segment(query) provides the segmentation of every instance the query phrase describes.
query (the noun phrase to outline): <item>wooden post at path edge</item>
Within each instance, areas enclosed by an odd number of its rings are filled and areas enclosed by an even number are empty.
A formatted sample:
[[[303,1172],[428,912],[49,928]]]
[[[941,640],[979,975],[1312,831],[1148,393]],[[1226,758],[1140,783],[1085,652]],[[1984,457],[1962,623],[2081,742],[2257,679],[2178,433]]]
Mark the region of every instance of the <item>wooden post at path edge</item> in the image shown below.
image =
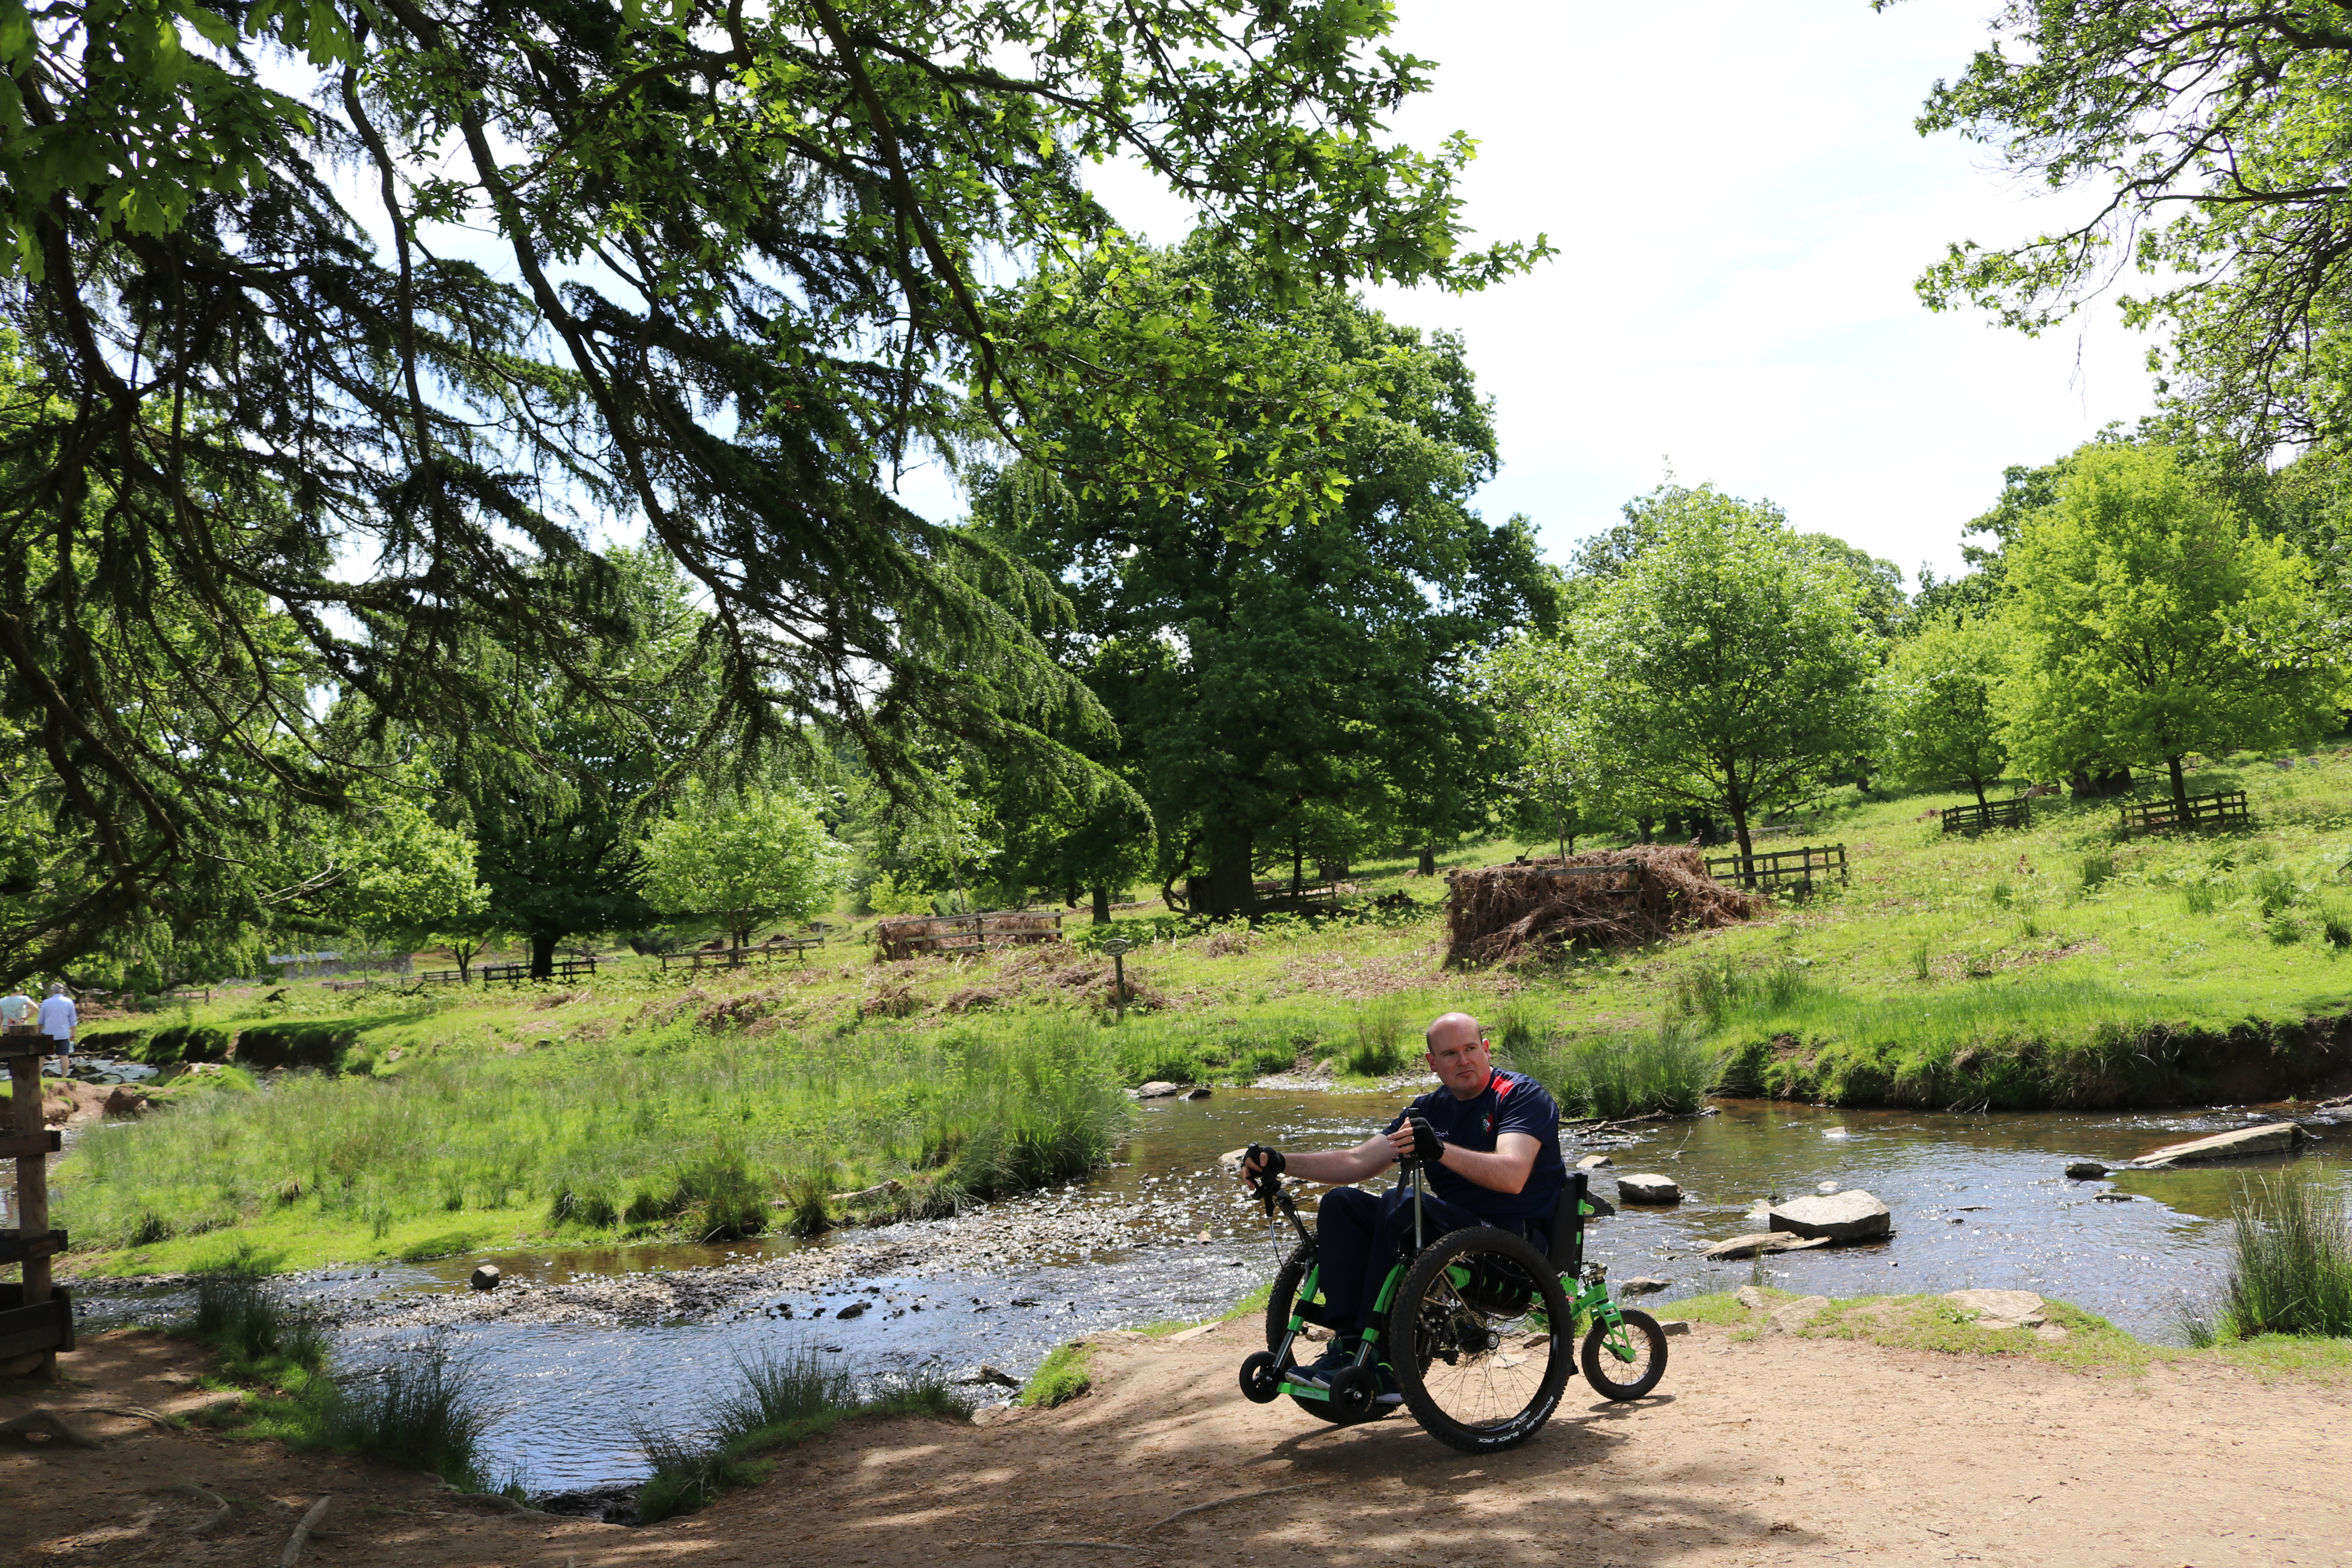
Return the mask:
[[[30,1029],[16,1029],[0,1036],[0,1058],[5,1061],[11,1083],[12,1129],[0,1146],[16,1158],[16,1232],[0,1232],[0,1262],[21,1263],[22,1284],[0,1284],[0,1377],[55,1379],[57,1352],[74,1349],[69,1292],[53,1287],[51,1258],[65,1247],[65,1237],[49,1229],[46,1157],[60,1146],[59,1136],[47,1129],[43,1114],[40,1067],[47,1041]]]
[[[1101,950],[1114,957],[1115,972],[1115,1005],[1118,1016],[1122,1020],[1127,994],[1123,963],[1124,957],[1135,945],[1121,938],[1115,938],[1102,944]]]

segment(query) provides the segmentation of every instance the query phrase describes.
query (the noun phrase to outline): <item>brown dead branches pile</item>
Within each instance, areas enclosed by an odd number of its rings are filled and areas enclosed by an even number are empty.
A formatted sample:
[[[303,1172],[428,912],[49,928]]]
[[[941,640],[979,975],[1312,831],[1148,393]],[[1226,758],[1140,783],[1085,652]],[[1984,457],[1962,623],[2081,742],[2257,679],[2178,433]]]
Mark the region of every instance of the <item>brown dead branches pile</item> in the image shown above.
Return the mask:
[[[1495,963],[1573,945],[1598,947],[1638,944],[1696,928],[1723,926],[1752,919],[1767,906],[1764,898],[1724,886],[1707,874],[1700,852],[1685,847],[1636,846],[1626,848],[1453,874],[1446,901],[1450,964]]]

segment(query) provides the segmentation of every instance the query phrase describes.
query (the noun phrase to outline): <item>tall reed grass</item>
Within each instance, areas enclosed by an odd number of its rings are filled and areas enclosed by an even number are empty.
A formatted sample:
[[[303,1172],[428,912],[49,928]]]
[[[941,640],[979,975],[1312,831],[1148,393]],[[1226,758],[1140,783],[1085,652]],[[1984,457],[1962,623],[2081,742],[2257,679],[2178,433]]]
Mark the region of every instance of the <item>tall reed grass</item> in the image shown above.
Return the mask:
[[[1535,1078],[1556,1098],[1565,1114],[1616,1119],[1658,1111],[1683,1113],[1697,1109],[1719,1079],[1723,1053],[1686,1020],[1669,1018],[1650,1032],[1618,1036],[1557,1037],[1512,1053],[1508,1065]]]
[[[475,1387],[470,1367],[452,1357],[437,1339],[399,1352],[383,1366],[338,1378],[330,1373],[327,1337],[317,1317],[250,1273],[227,1272],[199,1277],[193,1309],[179,1330],[217,1351],[226,1377],[248,1390],[248,1397],[212,1418],[241,1435],[275,1439],[298,1451],[339,1453],[435,1474],[464,1490],[485,1490],[478,1444],[489,1418]]]
[[[2301,1171],[2258,1178],[2244,1186],[2232,1206],[2232,1266],[2223,1295],[2219,1328],[2228,1336],[2244,1339],[2266,1333],[2352,1338],[2352,1223],[2347,1223],[2345,1195],[2337,1185]]]
[[[294,1077],[257,1095],[214,1094],[146,1121],[97,1126],[58,1177],[59,1217],[89,1240],[125,1247],[218,1230],[280,1214],[382,1237],[396,1224],[540,1205],[555,1226],[719,1239],[757,1232],[772,1223],[772,1201],[818,1163],[863,1185],[897,1175],[915,1203],[938,1207],[1079,1174],[1107,1158],[1131,1114],[1114,1063],[1088,1024],[1046,1020],[1012,1037],[951,1030],[921,1037],[873,1029],[828,1042],[704,1040],[687,1049],[646,1053],[592,1046],[521,1057],[436,1058],[395,1079]]]

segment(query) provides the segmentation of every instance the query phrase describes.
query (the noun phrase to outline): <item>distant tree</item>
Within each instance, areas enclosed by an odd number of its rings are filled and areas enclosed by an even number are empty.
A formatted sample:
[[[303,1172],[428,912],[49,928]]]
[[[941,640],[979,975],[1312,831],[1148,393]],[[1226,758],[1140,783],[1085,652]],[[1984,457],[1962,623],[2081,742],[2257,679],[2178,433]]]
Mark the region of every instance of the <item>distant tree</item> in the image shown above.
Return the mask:
[[[448,745],[441,773],[465,800],[474,828],[480,877],[489,890],[488,919],[529,940],[533,974],[551,974],[557,943],[575,933],[638,929],[655,914],[640,892],[637,851],[646,814],[697,744],[714,706],[702,616],[689,601],[684,576],[656,550],[615,551],[615,595],[623,608],[614,634],[586,650],[587,668],[524,666],[490,643],[475,645],[483,683],[502,688],[504,707],[495,729],[467,731]]]
[[[2184,756],[2305,742],[2330,727],[2344,691],[2346,650],[2317,617],[2311,563],[2284,542],[2263,537],[2232,502],[2198,486],[2170,447],[2085,447],[2070,460],[2053,505],[2029,517],[2009,553],[2018,676],[2003,687],[2009,747],[2027,765],[2047,775],[2092,755],[2168,769],[2174,802],[2185,802]]]
[[[1752,854],[1751,825],[1761,814],[1809,799],[1833,768],[1873,746],[1876,638],[1863,617],[1863,590],[1851,571],[1802,542],[1769,504],[1751,504],[1707,488],[1668,487],[1645,499],[1644,512],[1657,521],[1657,537],[1605,585],[1570,632],[1579,651],[1578,730],[1612,792],[1630,798],[1694,807],[1730,818],[1742,857]]]
[[[1305,853],[1294,828],[1351,820],[1370,837],[1426,830],[1457,804],[1443,793],[1413,800],[1428,784],[1469,790],[1475,779],[1433,779],[1433,769],[1476,752],[1486,721],[1458,676],[1463,658],[1530,619],[1549,620],[1553,591],[1524,519],[1491,528],[1467,504],[1496,462],[1491,410],[1476,394],[1459,341],[1394,325],[1336,289],[1282,299],[1203,241],[1163,258],[1171,276],[1210,281],[1221,314],[1256,322],[1289,361],[1343,367],[1365,409],[1333,453],[1338,472],[1322,521],[1272,532],[1252,549],[1215,494],[1255,470],[1262,457],[1246,442],[1224,454],[1230,471],[1202,490],[1144,496],[1088,492],[1026,463],[982,478],[974,489],[974,526],[1062,583],[1076,622],[1055,645],[1110,713],[1119,730],[1118,766],[1147,800],[1157,826],[1163,888],[1201,914],[1247,912],[1260,862]],[[1092,448],[1126,440],[1120,429],[1074,425],[1053,432],[1084,466]]]
[[[1958,780],[1967,784],[1984,805],[1988,783],[2000,777],[2009,760],[1996,697],[2009,636],[1998,623],[1947,614],[1916,624],[1910,637],[1895,645],[1885,677],[1889,761],[1897,775],[1918,784],[1937,785]]]
[[[656,822],[641,845],[641,881],[647,901],[667,914],[716,916],[737,947],[748,945],[756,925],[776,920],[804,921],[830,908],[845,871],[849,851],[832,837],[810,804],[795,792],[757,784],[688,792],[669,816]]]
[[[373,943],[407,948],[423,944],[436,931],[480,919],[488,909],[488,890],[478,879],[475,844],[468,832],[436,821],[416,791],[404,789],[370,789],[361,804],[328,825],[327,842],[334,861],[320,903],[322,911],[341,921]]]
[[[1575,650],[1559,639],[1528,632],[1502,644],[1478,661],[1474,677],[1482,702],[1493,712],[1509,770],[1504,776],[1514,794],[1518,821],[1557,839],[1563,857],[1570,851],[1580,797],[1592,787],[1584,754],[1578,746],[1577,707],[1579,684]]]

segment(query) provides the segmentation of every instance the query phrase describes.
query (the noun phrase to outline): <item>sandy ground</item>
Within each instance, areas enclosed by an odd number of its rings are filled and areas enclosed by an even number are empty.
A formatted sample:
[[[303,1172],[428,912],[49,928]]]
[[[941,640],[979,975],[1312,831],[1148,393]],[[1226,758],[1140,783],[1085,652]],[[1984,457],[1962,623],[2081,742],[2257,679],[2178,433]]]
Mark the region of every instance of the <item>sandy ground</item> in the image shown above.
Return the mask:
[[[1174,1342],[1108,1338],[1097,1352],[1097,1390],[1058,1412],[997,1413],[976,1426],[918,1421],[861,1423],[784,1455],[772,1479],[691,1518],[644,1530],[498,1512],[453,1500],[432,1481],[215,1441],[117,1416],[71,1416],[106,1441],[97,1452],[0,1438],[0,1560],[274,1563],[299,1511],[324,1492],[338,1499],[303,1563],[599,1566],[742,1563],[927,1568],[1042,1563],[1713,1564],[1829,1562],[2225,1565],[2352,1562],[2352,1390],[2197,1363],[2159,1364],[2139,1378],[2086,1376],[2043,1364],[1776,1337],[1746,1343],[1705,1324],[1678,1340],[1660,1394],[1629,1407],[1591,1400],[1579,1383],[1546,1432],[1522,1450],[1473,1461],[1428,1439],[1404,1416],[1345,1430],[1240,1400],[1233,1378],[1250,1331],[1244,1322]],[[193,1365],[183,1346],[131,1333],[104,1336],[69,1360],[64,1387],[0,1394],[0,1420],[31,1408],[200,1403],[170,1382]],[[197,1541],[180,1532],[215,1510],[165,1488],[194,1481],[239,1503],[233,1522]]]

